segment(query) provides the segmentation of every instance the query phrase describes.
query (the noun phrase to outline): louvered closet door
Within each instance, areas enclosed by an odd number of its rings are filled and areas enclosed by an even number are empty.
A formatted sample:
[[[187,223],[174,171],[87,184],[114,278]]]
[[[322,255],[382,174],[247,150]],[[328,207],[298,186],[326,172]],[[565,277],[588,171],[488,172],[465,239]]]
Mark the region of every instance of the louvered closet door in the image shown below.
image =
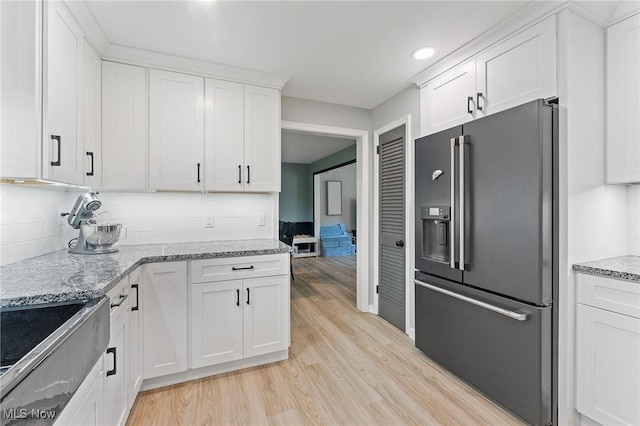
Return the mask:
[[[400,329],[405,330],[405,249],[404,245],[405,227],[405,183],[404,140],[405,128],[402,126],[380,136],[380,186],[380,239],[379,304],[379,315]]]

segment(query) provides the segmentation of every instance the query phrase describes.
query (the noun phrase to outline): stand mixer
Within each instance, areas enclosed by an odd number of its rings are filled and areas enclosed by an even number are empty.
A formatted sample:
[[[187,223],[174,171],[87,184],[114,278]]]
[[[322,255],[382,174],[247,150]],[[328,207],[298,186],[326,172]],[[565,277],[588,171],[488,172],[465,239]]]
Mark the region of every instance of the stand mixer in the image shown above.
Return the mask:
[[[76,243],[72,246],[70,242],[69,253],[80,254],[100,254],[117,252],[119,248],[114,248],[113,244],[119,240],[121,229],[121,224],[97,225],[94,212],[100,208],[102,204],[97,196],[97,192],[91,191],[79,196],[72,209],[67,220],[70,226],[80,231]]]

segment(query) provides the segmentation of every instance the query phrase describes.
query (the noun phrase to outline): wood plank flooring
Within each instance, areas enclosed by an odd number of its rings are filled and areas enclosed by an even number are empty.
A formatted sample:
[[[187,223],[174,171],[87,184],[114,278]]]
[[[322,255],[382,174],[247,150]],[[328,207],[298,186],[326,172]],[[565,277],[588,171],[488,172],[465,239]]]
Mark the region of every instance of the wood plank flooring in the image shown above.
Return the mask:
[[[338,425],[401,425],[405,424],[452,425],[502,425],[521,424],[518,420],[470,387],[430,361],[405,334],[377,316],[359,312],[355,307],[355,256],[332,258],[299,258],[293,260],[295,277],[291,287],[291,339],[290,358],[285,361],[140,393],[129,416],[129,425],[298,425],[307,424]]]

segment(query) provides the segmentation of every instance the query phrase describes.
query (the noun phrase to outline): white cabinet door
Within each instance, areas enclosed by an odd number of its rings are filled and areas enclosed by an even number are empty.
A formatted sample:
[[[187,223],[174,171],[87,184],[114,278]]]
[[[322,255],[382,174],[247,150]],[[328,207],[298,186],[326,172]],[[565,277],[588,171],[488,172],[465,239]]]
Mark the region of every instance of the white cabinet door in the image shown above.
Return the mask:
[[[617,424],[636,425],[640,424],[640,356],[640,319],[580,304],[579,303],[577,315],[577,368],[576,372],[577,410],[583,414],[602,424]]]
[[[555,39],[556,27],[555,16],[551,16],[545,20],[491,48],[476,58],[476,91],[475,96],[476,108],[480,114],[488,115],[540,98],[546,98],[556,95],[556,44]]]
[[[143,360],[142,356],[143,350],[143,332],[140,309],[141,303],[141,268],[138,268],[130,274],[129,279],[130,284],[129,293],[129,303],[130,307],[129,320],[129,370],[127,390],[128,409],[132,407],[143,380]]]
[[[64,426],[72,425],[93,426],[101,426],[105,424],[104,417],[104,389],[103,366],[104,357],[101,357],[94,366],[63,410],[56,418],[54,424]]]
[[[110,341],[105,356],[105,424],[110,425],[124,425],[128,416],[129,408],[127,396],[128,380],[129,332],[129,308],[128,301],[124,300],[122,311],[116,316],[115,321],[112,315],[112,322],[110,330]]]
[[[102,162],[101,141],[101,60],[91,46],[86,40],[83,40],[82,93],[82,115],[83,119],[82,134],[82,142],[84,157],[84,163],[83,172],[85,185],[96,188],[101,186],[102,177],[101,166]]]
[[[428,135],[469,121],[474,118],[475,97],[475,61],[472,60],[443,74],[425,85],[420,91],[420,101],[421,135]]]
[[[144,329],[143,342],[144,371],[143,378],[146,379],[184,371],[187,369],[187,283],[186,262],[168,262],[143,265],[142,285],[144,288],[141,307]]]
[[[635,183],[640,182],[640,43],[640,13],[610,27],[607,32],[607,84],[606,121],[607,125],[606,154],[606,179],[608,183]]]
[[[206,189],[212,191],[243,191],[244,155],[244,84],[211,79],[206,79],[205,84],[205,177]]]
[[[243,320],[244,336],[244,357],[246,358],[287,349],[289,345],[289,278],[287,274],[279,276],[244,279],[244,287],[242,304],[244,304]]]
[[[64,4],[58,1],[45,2],[47,13],[46,85],[47,92],[45,136],[43,158],[43,178],[68,183],[83,184],[83,158],[81,136],[82,123],[81,118],[81,50],[83,46],[83,37],[81,29]]]
[[[146,70],[141,67],[103,61],[102,68],[102,187],[108,189],[145,189],[147,177],[147,105]]]
[[[38,149],[40,145],[42,100],[41,95],[41,44],[42,38],[41,3],[33,1],[0,1],[0,61],[2,68],[0,75],[0,168],[1,177],[32,178],[39,178],[39,170]]]
[[[241,296],[242,288],[242,280],[232,280],[228,281],[193,284],[191,288],[191,313],[192,323],[191,334],[192,356],[192,367],[197,368],[240,359],[243,357],[242,320],[243,303],[245,299]]]
[[[149,75],[150,86],[149,91],[149,185],[151,189],[168,190],[204,190],[204,78],[195,76],[151,69]]]
[[[245,85],[244,92],[244,173],[243,179],[245,191],[260,192],[275,192],[280,191],[281,145],[280,114],[280,92],[274,89]]]

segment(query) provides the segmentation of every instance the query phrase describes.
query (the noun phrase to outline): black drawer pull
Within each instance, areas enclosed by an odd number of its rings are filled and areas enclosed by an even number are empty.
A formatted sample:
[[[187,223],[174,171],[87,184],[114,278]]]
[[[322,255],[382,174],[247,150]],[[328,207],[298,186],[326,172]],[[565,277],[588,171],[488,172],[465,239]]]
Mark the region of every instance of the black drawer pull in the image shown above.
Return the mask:
[[[251,289],[247,288],[247,305],[251,304],[250,303],[250,290]]]
[[[250,184],[250,166],[247,166],[247,184]]]
[[[253,270],[254,268],[254,266],[252,264],[251,266],[245,267],[232,267],[233,272],[234,271],[245,270]]]
[[[236,289],[237,294],[237,298],[236,305],[239,306],[240,306],[240,289]]]
[[[117,371],[117,360],[116,347],[111,347],[113,348],[108,348],[106,351],[107,354],[113,354],[113,369],[106,372],[106,376],[108,377],[114,375],[116,375]]]
[[[94,153],[92,152],[86,152],[86,156],[90,156],[91,162],[91,167],[90,172],[87,172],[86,175],[89,176],[94,176]]]
[[[238,165],[238,183],[241,184],[242,182],[242,178],[241,173],[242,175],[242,170],[240,169],[242,169],[241,165]]]
[[[51,166],[60,166],[61,164],[61,136],[57,135],[51,135],[51,139],[57,141],[58,160],[56,161],[51,161]]]
[[[471,96],[470,95],[467,99],[467,112],[470,114],[474,113],[473,112],[471,104],[473,101],[473,97]]]
[[[197,163],[197,183],[200,183],[201,181],[200,177],[200,173],[201,163]]]
[[[110,305],[111,308],[117,307],[121,306],[123,302],[127,299],[128,295],[122,295],[122,293],[119,297],[119,298],[118,302],[112,303]]]
[[[131,308],[131,311],[138,311],[139,309],[139,285],[137,284],[132,284],[130,288],[135,289],[136,293],[136,305]]]

